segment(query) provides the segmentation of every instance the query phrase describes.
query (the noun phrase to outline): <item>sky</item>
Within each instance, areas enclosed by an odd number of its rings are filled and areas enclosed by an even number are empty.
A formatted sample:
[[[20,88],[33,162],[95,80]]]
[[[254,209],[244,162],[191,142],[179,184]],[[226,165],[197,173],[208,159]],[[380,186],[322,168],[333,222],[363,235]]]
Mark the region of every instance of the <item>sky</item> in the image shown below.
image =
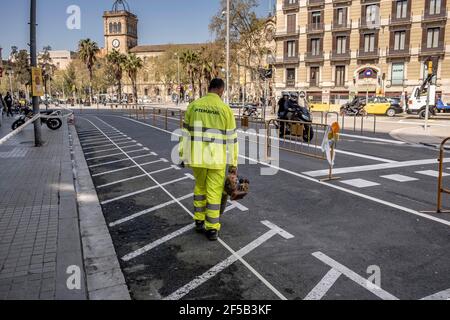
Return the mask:
[[[211,18],[219,9],[220,0],[128,0],[132,12],[138,15],[139,21],[139,45],[174,43],[194,43],[212,40],[208,27]],[[76,50],[79,39],[90,38],[97,42],[100,47],[104,46],[102,15],[104,11],[112,8],[113,0],[37,0],[37,19],[38,27],[37,40],[38,50],[42,50],[44,46],[50,45],[53,50]],[[16,46],[20,49],[28,49],[29,37],[29,0],[0,0],[2,11],[0,22],[0,45],[3,49],[3,58],[6,59],[9,55],[11,46]],[[69,30],[65,24],[70,15],[66,13],[67,8],[72,5],[79,6],[81,11],[81,28],[77,30]],[[258,15],[267,16],[270,6],[276,0],[259,0]]]

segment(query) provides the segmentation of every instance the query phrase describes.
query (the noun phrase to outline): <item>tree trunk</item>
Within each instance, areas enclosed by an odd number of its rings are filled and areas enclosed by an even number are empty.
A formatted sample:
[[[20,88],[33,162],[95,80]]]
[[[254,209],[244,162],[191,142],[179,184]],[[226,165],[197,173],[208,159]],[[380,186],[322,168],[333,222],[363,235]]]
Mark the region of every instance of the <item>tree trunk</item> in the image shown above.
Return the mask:
[[[93,98],[93,94],[92,85],[93,75],[92,68],[89,68],[89,94],[90,104],[88,105],[92,106]]]

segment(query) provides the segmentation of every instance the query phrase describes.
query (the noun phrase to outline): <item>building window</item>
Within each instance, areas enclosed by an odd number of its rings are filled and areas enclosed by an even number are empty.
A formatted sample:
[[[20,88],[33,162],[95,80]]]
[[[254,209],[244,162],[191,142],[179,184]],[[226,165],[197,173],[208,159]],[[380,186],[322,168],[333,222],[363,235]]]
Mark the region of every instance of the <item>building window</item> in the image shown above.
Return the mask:
[[[286,4],[291,5],[293,5],[298,3],[298,0],[287,0],[286,3]]]
[[[291,69],[286,69],[286,85],[290,87],[295,87],[295,82],[296,72],[294,68],[289,68]]]
[[[367,24],[370,25],[378,24],[379,26],[379,19],[380,21],[379,14],[379,9],[378,5],[374,4],[375,5],[367,5],[365,9],[366,19]]]
[[[391,79],[392,85],[403,85],[404,81],[404,67],[405,67],[404,63],[393,63],[392,66],[392,70]]]
[[[311,54],[314,56],[320,55],[321,54],[320,49],[321,49],[321,45],[320,40],[322,39],[311,39]]]
[[[394,34],[394,50],[405,50],[406,36],[406,31],[396,31]]]
[[[441,28],[429,28],[427,31],[427,48],[437,48],[439,47],[440,29]]]
[[[310,70],[310,85],[313,86],[319,86],[319,78],[320,68],[318,67],[311,67]]]
[[[436,15],[441,13],[442,0],[429,0],[429,13],[432,15]]]
[[[288,41],[287,44],[287,57],[289,58],[293,58],[297,56],[296,45],[296,41]]]
[[[321,23],[321,11],[315,11],[311,13],[311,20],[312,24],[316,26],[317,28]]]
[[[396,18],[399,19],[403,19],[407,17],[408,0],[398,0],[396,6]]]
[[[336,66],[335,79],[335,85],[340,87],[345,86],[345,82],[346,68],[345,66]]]
[[[122,32],[122,25],[120,21],[118,24],[117,32],[120,33]]]
[[[287,31],[288,33],[292,33],[296,31],[296,14],[291,14],[287,16]]]
[[[345,17],[345,13],[346,9],[344,8],[338,8],[337,11],[337,23],[338,25],[342,25],[346,24]]]
[[[375,34],[365,34],[364,37],[364,52],[374,52],[375,50]]]
[[[339,54],[345,54],[347,50],[347,37],[345,36],[338,36],[336,39],[336,53]]]

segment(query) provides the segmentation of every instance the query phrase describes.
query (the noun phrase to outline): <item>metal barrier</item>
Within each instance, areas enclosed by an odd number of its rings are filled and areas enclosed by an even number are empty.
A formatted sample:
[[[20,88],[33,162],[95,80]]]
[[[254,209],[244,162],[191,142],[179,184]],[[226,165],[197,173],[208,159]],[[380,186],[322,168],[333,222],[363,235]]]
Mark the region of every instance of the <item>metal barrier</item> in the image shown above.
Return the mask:
[[[444,188],[443,183],[443,173],[444,161],[445,145],[450,141],[450,137],[449,137],[442,142],[440,148],[439,166],[438,187],[438,196],[437,213],[439,213],[450,212],[450,211],[443,211],[442,208],[442,195],[445,194],[450,194],[450,189],[448,189]]]
[[[365,125],[364,127],[365,119],[370,119],[368,118],[373,117],[373,131],[374,135],[376,133],[377,117],[375,114],[373,114],[365,116],[358,116],[354,115],[350,116],[349,115],[341,114],[341,119],[342,117],[341,123],[342,131],[346,131],[345,126],[346,118],[353,118],[353,132],[356,132],[358,127],[357,124],[357,120],[359,117],[360,121],[360,131],[361,135],[365,135],[364,134]]]

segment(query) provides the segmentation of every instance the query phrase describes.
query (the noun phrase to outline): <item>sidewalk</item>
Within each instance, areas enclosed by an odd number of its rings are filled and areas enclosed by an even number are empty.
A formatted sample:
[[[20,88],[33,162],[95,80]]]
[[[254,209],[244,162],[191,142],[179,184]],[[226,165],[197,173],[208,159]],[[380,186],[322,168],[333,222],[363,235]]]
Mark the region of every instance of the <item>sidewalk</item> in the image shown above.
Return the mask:
[[[89,246],[81,231],[80,225],[87,225],[80,216],[74,181],[74,168],[72,164],[70,129],[65,122],[61,130],[51,131],[44,125],[42,131],[45,144],[42,148],[34,148],[33,126],[30,126],[6,143],[0,146],[0,300],[38,300],[78,300],[115,298],[109,294],[103,294],[104,289],[112,284],[104,279],[110,274],[104,270],[117,270],[118,260],[99,266],[88,262],[96,259],[97,251]],[[12,119],[4,118],[3,125],[0,129],[0,138],[9,133]],[[79,281],[81,288],[69,288],[71,284],[77,284]],[[124,280],[119,276],[119,283],[124,285]],[[75,133],[74,142],[78,141]],[[84,253],[88,250],[89,257]]]
[[[420,144],[432,146],[439,147],[443,140],[450,137],[450,131],[449,127],[437,126],[432,126],[428,128],[428,131],[425,131],[424,126],[414,126],[416,127],[403,128],[394,130],[389,133],[393,138],[409,143],[416,144]]]

